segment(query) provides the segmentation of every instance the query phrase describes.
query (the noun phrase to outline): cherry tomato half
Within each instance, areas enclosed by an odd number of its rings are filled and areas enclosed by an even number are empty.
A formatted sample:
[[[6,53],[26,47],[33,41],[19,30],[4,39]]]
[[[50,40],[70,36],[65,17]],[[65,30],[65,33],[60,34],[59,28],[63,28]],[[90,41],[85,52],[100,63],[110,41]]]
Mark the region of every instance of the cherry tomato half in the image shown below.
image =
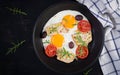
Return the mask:
[[[78,58],[83,59],[87,58],[89,52],[87,47],[85,46],[78,46],[76,50],[76,54]]]
[[[79,31],[83,32],[87,32],[91,30],[91,26],[89,22],[86,20],[81,20],[78,24],[77,28],[78,28]]]
[[[49,57],[54,57],[56,55],[56,51],[57,49],[54,45],[50,44],[46,47],[45,52],[45,54]]]

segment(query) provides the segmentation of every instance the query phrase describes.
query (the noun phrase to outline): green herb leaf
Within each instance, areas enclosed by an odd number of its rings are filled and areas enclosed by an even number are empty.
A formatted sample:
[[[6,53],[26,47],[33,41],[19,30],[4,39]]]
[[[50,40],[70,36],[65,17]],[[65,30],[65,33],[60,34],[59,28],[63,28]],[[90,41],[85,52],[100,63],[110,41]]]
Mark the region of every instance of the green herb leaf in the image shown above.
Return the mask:
[[[68,20],[64,18],[62,19],[67,22]]]
[[[64,57],[66,55],[70,57],[71,53],[69,53],[63,46],[62,57]]]
[[[44,40],[46,41],[42,43],[46,44],[49,44],[50,42],[50,40]]]
[[[76,31],[76,34],[79,35],[82,33],[80,31]]]
[[[24,39],[22,42],[21,40],[21,42],[16,44],[12,42],[11,44],[14,46],[10,48],[9,47],[7,52],[6,55],[8,55],[10,53],[15,53],[16,49],[20,47],[25,41]]]
[[[73,26],[76,26],[78,24],[73,24]]]
[[[18,14],[27,15],[27,13],[22,11],[21,10],[21,9],[16,8],[12,8],[6,7],[6,9],[7,9],[13,13],[14,14]]]
[[[56,32],[57,32],[57,27],[51,27],[50,29],[49,27],[50,34]]]
[[[84,75],[88,75],[91,70],[92,72],[92,68],[83,73]]]
[[[86,46],[86,45],[85,41],[83,41],[80,35],[76,35],[78,36],[75,38],[77,38],[79,43],[82,43],[82,46]]]
[[[83,54],[83,51],[81,47],[79,51],[78,49],[79,53],[79,55]]]

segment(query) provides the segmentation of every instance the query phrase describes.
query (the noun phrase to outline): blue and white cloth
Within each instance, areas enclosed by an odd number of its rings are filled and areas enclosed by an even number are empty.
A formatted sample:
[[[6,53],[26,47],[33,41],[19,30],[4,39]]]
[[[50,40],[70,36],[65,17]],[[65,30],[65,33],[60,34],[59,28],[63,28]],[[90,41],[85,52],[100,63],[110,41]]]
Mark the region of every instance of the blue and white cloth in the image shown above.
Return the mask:
[[[104,46],[101,54],[99,58],[100,65],[103,73],[105,75],[120,75],[120,0],[77,0],[78,2],[83,4],[87,6],[91,12],[102,24],[105,29],[105,37]]]

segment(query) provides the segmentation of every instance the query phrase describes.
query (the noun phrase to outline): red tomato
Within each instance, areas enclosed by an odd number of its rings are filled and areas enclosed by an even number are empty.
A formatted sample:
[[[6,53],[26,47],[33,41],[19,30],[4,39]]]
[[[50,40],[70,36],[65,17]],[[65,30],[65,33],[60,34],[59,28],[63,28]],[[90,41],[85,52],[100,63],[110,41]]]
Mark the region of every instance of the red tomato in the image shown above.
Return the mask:
[[[91,26],[89,22],[86,20],[81,20],[78,24],[77,29],[78,27],[78,31],[79,30],[82,32],[87,32],[91,30]]]
[[[56,51],[57,49],[54,45],[50,44],[46,47],[45,52],[48,57],[54,57],[56,55]]]
[[[78,58],[83,59],[87,58],[89,51],[88,53],[88,48],[85,46],[78,46],[76,50],[76,54]]]

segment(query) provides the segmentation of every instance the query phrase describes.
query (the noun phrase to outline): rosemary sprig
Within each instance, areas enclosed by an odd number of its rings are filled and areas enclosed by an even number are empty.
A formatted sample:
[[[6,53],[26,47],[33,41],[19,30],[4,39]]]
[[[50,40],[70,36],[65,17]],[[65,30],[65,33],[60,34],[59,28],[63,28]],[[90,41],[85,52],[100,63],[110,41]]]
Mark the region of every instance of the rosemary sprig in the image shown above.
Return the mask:
[[[6,9],[7,9],[13,13],[14,14],[18,14],[27,15],[27,13],[22,11],[21,10],[21,9],[16,8],[12,8],[6,7]]]
[[[92,72],[92,68],[83,73],[84,75],[88,75],[91,70]]]
[[[6,55],[8,55],[10,53],[15,53],[16,49],[20,47],[25,41],[25,40],[22,41],[16,44],[14,42],[10,43],[14,46],[10,48],[9,47],[7,52]]]

